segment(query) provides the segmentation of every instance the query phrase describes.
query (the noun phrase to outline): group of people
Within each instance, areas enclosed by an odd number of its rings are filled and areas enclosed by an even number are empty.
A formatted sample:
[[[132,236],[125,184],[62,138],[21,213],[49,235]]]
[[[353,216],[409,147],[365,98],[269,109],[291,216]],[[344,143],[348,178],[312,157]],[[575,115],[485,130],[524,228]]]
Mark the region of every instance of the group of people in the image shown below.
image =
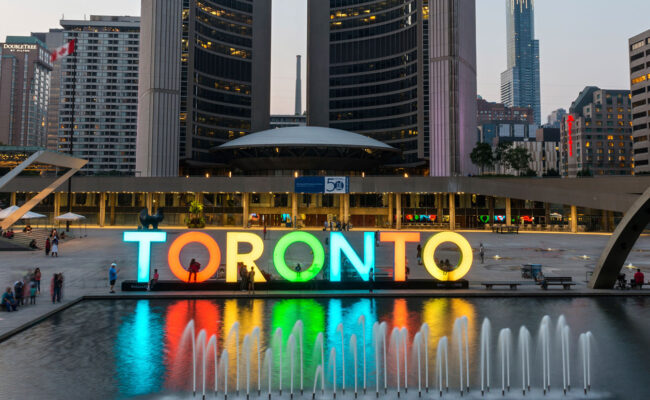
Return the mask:
[[[8,286],[0,299],[1,304],[4,309],[9,312],[18,310],[18,307],[28,304],[36,304],[36,297],[40,292],[40,285],[42,274],[39,268],[37,268],[32,272],[27,273],[23,278],[16,281],[12,286]]]
[[[256,273],[254,267],[251,266],[250,270],[247,269],[243,262],[238,263],[238,267],[240,279],[240,290],[243,291],[247,290],[250,293],[254,293],[255,289],[254,287],[255,279],[255,275]]]
[[[330,232],[331,231],[349,231],[351,227],[351,223],[341,223],[341,221],[335,221],[337,222],[331,221],[325,221],[324,223],[324,227],[323,231],[327,231],[329,227]]]
[[[13,239],[14,237],[14,232],[12,228],[10,228],[2,232],[2,237],[9,239]]]

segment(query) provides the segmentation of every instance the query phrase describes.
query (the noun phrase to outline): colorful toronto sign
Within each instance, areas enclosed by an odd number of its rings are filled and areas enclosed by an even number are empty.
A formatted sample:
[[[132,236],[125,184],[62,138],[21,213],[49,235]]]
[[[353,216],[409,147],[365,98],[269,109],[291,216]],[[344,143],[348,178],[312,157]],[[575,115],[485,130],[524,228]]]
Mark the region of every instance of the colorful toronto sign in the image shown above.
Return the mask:
[[[363,245],[361,249],[355,249],[342,232],[330,232],[329,237],[329,245],[325,246],[314,234],[303,231],[295,231],[283,235],[275,244],[272,254],[273,263],[278,275],[290,282],[306,282],[315,278],[321,272],[327,261],[329,268],[329,281],[340,282],[342,278],[342,265],[345,258],[363,281],[369,281],[376,264],[376,246],[378,242],[392,244],[394,250],[393,271],[393,278],[395,282],[406,281],[406,243],[420,243],[422,235],[418,232],[363,232]],[[433,235],[427,240],[422,250],[422,261],[425,269],[434,278],[441,281],[457,281],[466,275],[472,266],[473,254],[470,244],[463,236],[454,232],[441,232]],[[237,283],[239,263],[243,263],[248,269],[255,269],[255,282],[267,282],[256,263],[264,254],[265,244],[259,235],[249,232],[227,232],[226,237],[225,268],[226,282]],[[221,263],[222,255],[221,247],[213,237],[203,232],[191,231],[178,236],[170,245],[167,256],[168,266],[175,277],[184,282],[190,281],[187,271],[181,264],[180,253],[185,246],[191,243],[198,243],[204,246],[209,254],[209,261],[196,275],[196,282],[203,282],[215,275]],[[124,242],[138,243],[138,256],[137,277],[138,283],[146,283],[150,280],[151,252],[155,243],[167,243],[167,233],[163,231],[126,231],[123,237]],[[311,265],[304,270],[296,271],[287,265],[285,257],[287,251],[293,244],[302,243],[310,248],[312,255]],[[447,242],[455,244],[460,251],[460,257],[457,267],[449,272],[438,267],[434,258],[436,249],[442,244]],[[251,249],[248,253],[240,253],[239,248],[242,243],[248,244]]]

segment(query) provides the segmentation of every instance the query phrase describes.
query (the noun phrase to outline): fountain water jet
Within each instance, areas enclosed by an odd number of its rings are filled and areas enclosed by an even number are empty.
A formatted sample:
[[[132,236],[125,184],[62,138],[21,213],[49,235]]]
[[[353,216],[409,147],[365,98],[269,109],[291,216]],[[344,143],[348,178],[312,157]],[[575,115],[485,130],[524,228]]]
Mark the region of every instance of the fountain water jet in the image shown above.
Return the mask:
[[[256,339],[257,345],[257,369],[258,375],[257,379],[258,387],[258,396],[262,395],[261,394],[261,347],[260,328],[256,326],[252,331],[251,337]]]
[[[353,358],[354,376],[354,397],[357,398],[358,388],[358,370],[357,366],[358,362],[357,351],[358,353],[357,346],[357,339],[356,334],[352,334],[350,338],[350,349],[352,353]]]
[[[319,332],[315,341],[314,348],[314,354],[317,350],[319,346],[320,348],[321,364],[320,363],[321,370],[320,368],[321,376],[321,388],[323,395],[325,386],[324,379],[325,364],[324,355],[324,336],[322,332]]]
[[[436,368],[438,373],[438,377],[439,385],[438,385],[440,396],[442,396],[443,390],[443,358],[444,360],[445,384],[445,388],[448,393],[449,388],[448,359],[448,340],[446,336],[443,336],[438,342],[436,358]]]
[[[510,364],[511,342],[511,330],[508,328],[504,328],[499,332],[498,343],[499,348],[500,352],[501,372],[502,382],[502,395],[505,396],[505,390],[510,391]]]
[[[303,393],[303,380],[304,382],[303,375],[304,368],[303,357],[303,336],[304,326],[302,320],[298,320],[294,325],[292,332],[297,339],[299,347],[300,371],[300,388],[301,396]]]
[[[480,349],[480,362],[481,384],[481,395],[483,396],[486,390],[489,392],[490,388],[490,336],[491,326],[489,318],[484,318],[481,328]]]
[[[293,399],[294,383],[294,362],[296,346],[296,342],[295,337],[292,332],[289,337],[287,346],[290,356],[290,398]]]
[[[342,364],[341,362],[342,368],[342,393],[345,394],[345,386],[346,388],[345,381],[345,353],[344,342],[345,344],[344,337],[344,327],[342,323],[339,323],[336,330],[337,332],[340,331],[341,335],[341,348]]]
[[[279,394],[282,395],[282,369],[283,371],[282,364],[283,364],[282,359],[282,328],[278,327],[275,332],[273,338],[273,342],[278,344],[279,346],[279,380],[278,384],[279,388]]]
[[[463,396],[464,390],[463,377],[464,367],[465,365],[465,372],[466,378],[465,383],[468,393],[469,391],[469,359],[468,328],[468,322],[467,317],[463,316],[455,320],[453,331],[456,337],[458,349],[459,365],[460,373],[459,371],[460,385],[460,395]]]
[[[539,339],[541,344],[542,358],[542,366],[543,388],[544,396],[550,389],[550,328],[550,317],[547,315],[542,318],[540,325],[539,334]]]
[[[530,333],[526,327],[522,326],[519,332],[519,347],[521,359],[522,390],[524,396],[525,396],[526,390],[530,391]]]
[[[407,350],[408,334],[406,327],[403,327],[400,332],[400,340],[403,344],[404,364],[404,383],[405,393],[408,393],[408,354]]]
[[[426,322],[421,325],[420,331],[422,334],[424,350],[425,370],[425,390],[428,394],[429,387],[428,356],[428,342],[429,330],[429,326]]]
[[[366,380],[367,373],[366,370],[366,333],[365,324],[366,322],[365,315],[360,315],[357,321],[357,324],[361,324],[362,334],[362,339],[363,361],[363,391],[365,395],[367,389]]]

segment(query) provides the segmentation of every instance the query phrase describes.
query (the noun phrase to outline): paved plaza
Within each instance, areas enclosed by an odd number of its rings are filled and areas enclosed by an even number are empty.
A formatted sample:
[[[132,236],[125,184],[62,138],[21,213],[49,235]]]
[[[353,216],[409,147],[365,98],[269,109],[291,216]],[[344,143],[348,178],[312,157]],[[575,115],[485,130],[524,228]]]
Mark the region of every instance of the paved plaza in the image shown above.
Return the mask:
[[[120,293],[119,282],[136,278],[137,244],[122,242],[123,229],[88,229],[86,237],[62,241],[59,258],[46,257],[43,251],[1,252],[3,267],[0,271],[0,285],[9,286],[29,271],[39,266],[43,274],[42,293],[35,306],[23,306],[18,313],[0,313],[0,336],[53,311],[60,305],[53,305],[50,300],[50,281],[54,273],[63,273],[65,278],[63,306],[83,296],[108,296],[108,267],[113,262],[118,263],[119,273],[117,297],[136,293]],[[570,293],[590,293],[586,286],[587,275],[594,267],[610,235],[583,234],[522,233],[517,235],[505,235],[486,232],[468,231],[462,233],[474,248],[474,265],[466,277],[470,282],[470,291],[421,291],[422,296],[501,294],[538,294],[542,291],[536,286],[523,286],[516,292],[496,291],[488,292],[479,284],[484,281],[522,281],[520,265],[530,263],[542,264],[545,276],[571,276],[577,284]],[[154,244],[152,252],[152,268],[159,268],[160,280],[175,279],[167,266],[167,250],[173,239],[188,230],[168,230],[168,241],[164,244]],[[636,244],[626,263],[642,269],[646,276],[650,276],[650,237],[642,236]],[[265,251],[257,265],[277,276],[272,267],[271,259],[274,243],[289,230],[270,230],[265,243]],[[406,250],[411,279],[423,279],[429,277],[424,267],[417,264],[415,244],[409,244]],[[296,245],[287,252],[288,265],[299,263],[306,267],[312,261],[308,248]],[[377,246],[376,261],[377,269],[394,265],[392,244],[382,243]],[[191,257],[206,265],[207,252],[201,245],[188,245],[181,253],[182,262],[188,262]],[[204,230],[214,237],[221,248],[222,256],[221,264],[225,263],[226,233],[233,230]],[[454,264],[458,256],[451,247],[444,247],[436,254],[436,258],[449,258]],[[353,231],[345,234],[356,249],[362,249],[362,233]],[[477,253],[481,242],[486,250],[485,263],[481,264]],[[550,295],[563,295],[569,293],[561,288],[542,293]],[[422,244],[436,232],[422,231]],[[313,234],[325,241],[325,232],[314,230]],[[206,295],[242,295],[235,293],[202,293]],[[163,292],[136,294],[139,295],[166,295]],[[630,279],[633,271],[624,269]],[[240,252],[250,251],[241,246]],[[248,230],[261,234],[258,230]],[[186,292],[182,296],[192,295]],[[612,294],[621,293],[606,291]]]

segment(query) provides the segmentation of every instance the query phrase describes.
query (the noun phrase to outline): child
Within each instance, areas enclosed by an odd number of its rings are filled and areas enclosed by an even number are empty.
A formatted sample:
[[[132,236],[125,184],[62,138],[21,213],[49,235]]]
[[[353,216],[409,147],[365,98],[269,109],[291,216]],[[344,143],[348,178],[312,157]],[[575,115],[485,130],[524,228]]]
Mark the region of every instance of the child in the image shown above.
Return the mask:
[[[35,280],[32,280],[30,286],[30,304],[36,304],[36,297],[37,289],[37,285]]]

